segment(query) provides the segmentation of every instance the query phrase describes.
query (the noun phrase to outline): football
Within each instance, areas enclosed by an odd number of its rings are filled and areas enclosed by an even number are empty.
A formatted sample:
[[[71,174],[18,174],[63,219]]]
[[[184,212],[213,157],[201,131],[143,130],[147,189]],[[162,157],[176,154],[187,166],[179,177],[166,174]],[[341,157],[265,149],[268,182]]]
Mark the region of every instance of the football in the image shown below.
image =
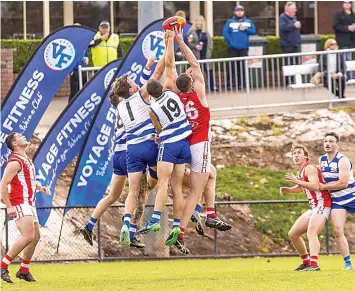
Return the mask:
[[[175,27],[180,28],[178,27],[184,28],[186,24],[186,20],[182,17],[178,16],[172,16],[165,20],[162,25],[164,31],[171,30],[175,29],[173,28]]]

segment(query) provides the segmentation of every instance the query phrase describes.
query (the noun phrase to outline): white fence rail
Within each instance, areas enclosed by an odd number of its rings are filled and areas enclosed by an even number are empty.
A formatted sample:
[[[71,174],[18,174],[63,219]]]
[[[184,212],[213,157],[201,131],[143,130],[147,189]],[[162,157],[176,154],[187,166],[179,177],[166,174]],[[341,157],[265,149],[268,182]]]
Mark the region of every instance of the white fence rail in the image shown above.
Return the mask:
[[[337,102],[355,101],[355,79],[352,79],[352,73],[355,69],[355,61],[350,60],[355,49],[332,51],[321,51],[302,53],[253,56],[234,58],[225,58],[202,60],[198,61],[205,76],[207,93],[212,112],[257,109],[303,105],[322,104],[328,103],[330,107]],[[333,59],[337,62],[346,61],[343,74],[333,78],[328,65],[328,59]],[[100,67],[79,68],[79,77],[80,89],[82,86],[83,74],[87,74],[88,81]],[[322,72],[323,67],[327,68],[318,85],[311,83],[311,79],[318,72]],[[177,74],[184,72],[188,67],[188,61],[176,62]],[[342,96],[347,98],[340,98],[335,94]]]

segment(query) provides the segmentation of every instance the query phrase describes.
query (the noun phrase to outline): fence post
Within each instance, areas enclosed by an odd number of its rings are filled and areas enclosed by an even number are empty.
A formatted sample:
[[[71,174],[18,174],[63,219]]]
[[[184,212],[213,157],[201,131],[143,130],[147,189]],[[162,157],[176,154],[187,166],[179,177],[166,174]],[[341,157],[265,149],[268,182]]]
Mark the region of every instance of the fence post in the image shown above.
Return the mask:
[[[5,227],[6,243],[6,254],[9,250],[9,233],[8,220],[9,222],[8,217],[7,208],[5,208],[5,224],[6,222]]]
[[[218,258],[218,240],[217,231],[218,230],[214,229],[214,257],[217,258]],[[217,215],[217,205],[215,202],[215,212]]]
[[[247,59],[243,61],[245,62],[245,81],[247,97],[247,107],[248,107],[247,109],[249,112],[251,103],[250,100],[250,87],[249,76],[248,59]]]
[[[101,261],[102,261],[101,243],[101,225],[100,221],[101,221],[99,218],[98,223],[98,260]]]
[[[82,66],[80,65],[79,64],[78,69],[79,85],[79,91],[83,86],[83,80],[82,75],[83,71],[82,70]]]
[[[328,256],[330,252],[329,249],[329,220],[326,220],[326,253]]]

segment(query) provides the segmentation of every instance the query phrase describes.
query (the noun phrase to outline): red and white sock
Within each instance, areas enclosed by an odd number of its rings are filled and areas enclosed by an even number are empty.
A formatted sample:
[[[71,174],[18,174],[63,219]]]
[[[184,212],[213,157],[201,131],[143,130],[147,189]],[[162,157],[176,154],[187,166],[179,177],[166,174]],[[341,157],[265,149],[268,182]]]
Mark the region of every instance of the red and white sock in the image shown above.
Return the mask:
[[[181,227],[180,228],[181,232],[178,237],[179,240],[182,240],[184,238],[184,234],[185,228]]]
[[[30,260],[27,260],[21,259],[21,264],[20,271],[23,273],[29,273],[29,268]]]
[[[311,261],[310,263],[310,258],[308,254],[304,254],[306,255],[302,255],[301,258],[303,262],[304,265],[310,265]]]
[[[207,216],[211,218],[217,218],[214,208],[213,207],[211,208],[207,208]]]
[[[13,259],[9,256],[6,254],[3,258],[1,262],[1,269],[5,269],[8,268],[8,267],[11,263]]]
[[[312,266],[318,266],[318,256],[311,256],[310,258],[310,262]]]

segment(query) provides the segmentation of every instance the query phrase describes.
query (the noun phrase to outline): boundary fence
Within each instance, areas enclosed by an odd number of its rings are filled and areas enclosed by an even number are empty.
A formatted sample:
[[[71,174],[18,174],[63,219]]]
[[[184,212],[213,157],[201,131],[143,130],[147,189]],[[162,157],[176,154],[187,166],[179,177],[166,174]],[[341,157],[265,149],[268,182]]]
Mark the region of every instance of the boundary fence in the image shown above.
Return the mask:
[[[124,209],[123,205],[112,206],[102,218],[97,223],[94,233],[94,247],[89,246],[83,239],[79,231],[80,226],[84,225],[92,212],[94,207],[87,206],[71,207],[64,217],[63,226],[63,231],[60,238],[59,233],[65,207],[54,206],[50,207],[38,207],[38,210],[51,211],[51,215],[45,227],[41,227],[41,238],[33,260],[37,262],[86,261],[131,260],[141,260],[201,258],[232,258],[255,257],[274,257],[297,256],[289,241],[285,237],[285,243],[277,246],[278,251],[248,251],[249,245],[244,241],[251,239],[256,235],[260,235],[260,231],[256,230],[243,235],[245,224],[254,223],[240,218],[243,209],[237,207],[259,207],[268,205],[268,209],[272,212],[273,207],[278,207],[275,211],[283,211],[288,215],[296,204],[304,206],[304,210],[308,208],[307,200],[271,200],[267,201],[241,201],[215,202],[215,209],[219,216],[232,224],[233,228],[230,232],[219,232],[215,230],[207,230],[206,237],[201,239],[197,244],[192,244],[188,236],[195,235],[192,227],[186,235],[187,246],[190,248],[191,254],[187,256],[181,255],[172,248],[164,246],[165,237],[169,230],[168,217],[172,210],[171,204],[167,205],[165,214],[166,222],[162,222],[161,232],[141,236],[147,245],[146,250],[126,249],[119,245],[119,233],[122,223],[121,219]],[[2,246],[4,251],[8,250],[11,243],[15,238],[14,233],[15,224],[7,219],[7,209],[1,209],[1,217],[3,224]],[[328,255],[338,253],[333,245],[329,222],[327,222],[321,235],[323,236],[321,254]],[[288,221],[286,226],[290,228],[294,220],[301,214],[296,211]],[[245,250],[234,251],[233,245],[243,242]],[[148,204],[145,211],[147,213],[152,212],[153,206]],[[282,250],[285,245],[289,246],[287,251]],[[261,234],[266,239],[267,233]],[[279,220],[271,223],[281,223]],[[200,251],[202,245],[205,251]],[[351,253],[355,252],[353,248]]]

